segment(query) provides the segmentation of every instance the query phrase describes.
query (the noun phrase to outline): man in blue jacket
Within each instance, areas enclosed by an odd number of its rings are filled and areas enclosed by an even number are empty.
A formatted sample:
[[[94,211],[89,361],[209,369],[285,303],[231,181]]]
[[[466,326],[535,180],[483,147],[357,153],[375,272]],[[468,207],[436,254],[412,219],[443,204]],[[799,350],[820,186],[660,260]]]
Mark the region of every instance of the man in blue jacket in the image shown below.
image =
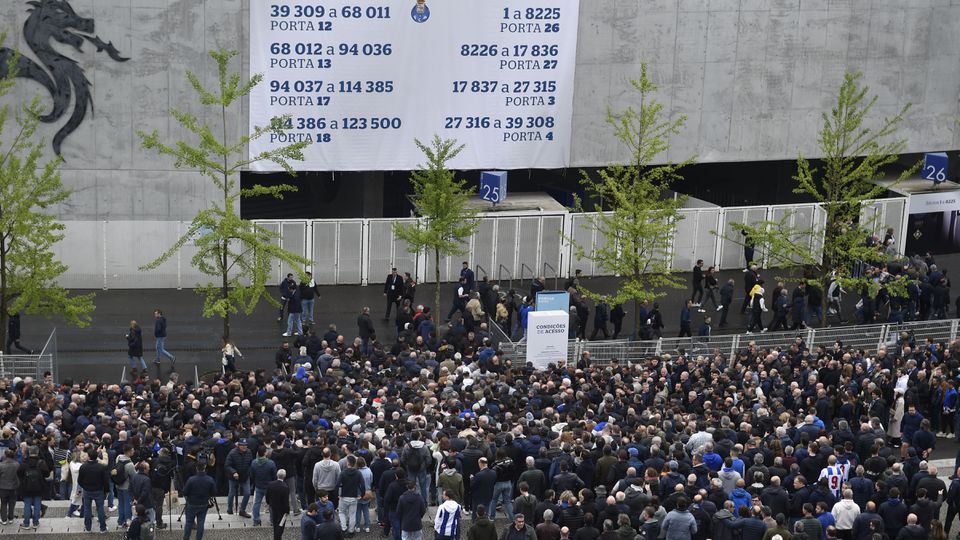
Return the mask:
[[[255,493],[253,509],[253,522],[254,526],[262,525],[260,511],[262,502],[266,494],[269,484],[276,479],[277,473],[277,468],[275,463],[266,457],[266,447],[261,445],[257,452],[257,457],[250,466],[250,475],[255,489]]]
[[[407,491],[402,494],[397,504],[397,512],[399,517],[401,532],[401,536],[403,540],[422,540],[422,519],[426,512],[426,506],[425,502],[418,491],[417,483],[412,480],[407,480]]]
[[[902,437],[902,441],[905,445],[901,455],[905,455],[907,445],[914,446],[913,441],[913,435],[919,430],[920,425],[924,418],[917,410],[916,406],[911,403],[908,407],[907,413],[903,415],[901,423]]]
[[[181,493],[187,501],[184,511],[186,522],[184,526],[184,540],[189,540],[194,525],[196,521],[196,540],[202,540],[209,500],[216,496],[216,485],[214,480],[206,474],[206,463],[198,463],[196,467],[196,474],[188,479]]]

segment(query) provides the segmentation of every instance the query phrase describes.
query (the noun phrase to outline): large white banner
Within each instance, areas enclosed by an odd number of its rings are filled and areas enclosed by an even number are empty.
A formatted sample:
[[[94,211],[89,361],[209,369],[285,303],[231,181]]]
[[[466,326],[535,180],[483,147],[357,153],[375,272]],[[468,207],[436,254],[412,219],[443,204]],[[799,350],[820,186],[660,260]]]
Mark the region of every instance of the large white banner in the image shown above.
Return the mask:
[[[250,156],[295,140],[311,140],[304,162],[293,165],[300,170],[410,170],[425,162],[413,139],[428,142],[436,134],[467,145],[450,166],[459,169],[563,168],[569,165],[579,2],[566,0],[510,0],[503,2],[472,0],[250,0],[250,73],[263,73],[264,81],[250,94],[250,127],[268,125],[273,117],[291,115],[287,139],[265,136],[249,145]],[[252,165],[256,171],[276,170],[271,163]]]
[[[526,362],[532,363],[533,367],[540,369],[546,369],[551,363],[557,365],[562,361],[567,361],[569,321],[569,312],[556,310],[554,311],[532,311],[528,314]]]

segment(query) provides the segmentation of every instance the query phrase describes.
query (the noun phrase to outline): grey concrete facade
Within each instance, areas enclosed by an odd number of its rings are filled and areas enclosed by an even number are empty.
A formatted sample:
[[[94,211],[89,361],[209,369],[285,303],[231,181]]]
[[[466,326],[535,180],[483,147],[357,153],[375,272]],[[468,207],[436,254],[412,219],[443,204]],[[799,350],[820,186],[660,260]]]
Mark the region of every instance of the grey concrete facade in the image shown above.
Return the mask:
[[[695,155],[703,162],[795,159],[799,152],[815,158],[820,113],[830,108],[845,70],[859,70],[878,97],[877,113],[890,114],[907,102],[915,104],[902,132],[911,152],[960,148],[955,122],[960,114],[960,35],[951,27],[960,17],[960,0],[582,0],[581,9],[574,114],[573,166],[596,166],[624,157],[604,120],[606,108],[623,109],[634,97],[627,81],[638,74],[641,60],[648,62],[668,113],[689,117],[668,158],[677,159]],[[214,64],[206,52],[217,47],[237,48],[242,54],[236,65],[247,71],[248,8],[250,0],[71,0],[77,13],[96,20],[96,33],[132,60],[118,64],[86,43],[81,54],[57,43],[57,49],[81,63],[91,83],[95,112],[64,142],[63,182],[76,193],[58,212],[63,220],[188,220],[215,195],[211,185],[192,171],[178,170],[171,160],[141,149],[136,131],[157,129],[167,141],[186,136],[166,112],[172,106],[200,115],[210,113],[199,106],[183,73],[190,68],[206,83],[214,82]],[[0,5],[0,25],[8,30],[7,44],[32,55],[21,34],[27,7],[26,0],[11,0]],[[13,97],[23,100],[44,90],[34,82],[20,81]],[[236,134],[247,125],[245,104],[227,125]],[[62,123],[44,127],[49,138]]]
[[[610,0],[581,2],[574,122],[573,164],[580,166],[599,165],[622,157],[620,146],[612,142],[603,115],[608,105],[615,111],[627,106],[636,94],[628,87],[629,78],[638,76],[640,60],[647,61],[667,112],[688,117],[686,128],[674,144],[669,158],[679,160],[695,154],[700,162],[717,162],[794,159],[800,154],[817,157],[816,133],[821,124],[821,113],[830,109],[846,71],[862,71],[864,81],[878,97],[876,113],[890,116],[907,102],[914,104],[902,131],[910,152],[957,149],[960,145],[955,122],[960,115],[960,35],[952,27],[960,17],[960,0]]]
[[[189,136],[168,114],[171,106],[202,117],[215,111],[198,105],[194,91],[184,75],[187,68],[195,72],[207,86],[216,82],[216,64],[206,53],[219,47],[234,48],[244,53],[247,18],[242,0],[71,0],[71,4],[79,16],[94,18],[97,34],[131,60],[119,64],[86,42],[81,53],[58,43],[55,49],[80,63],[92,85],[94,111],[64,143],[62,178],[65,186],[75,193],[58,211],[63,220],[189,220],[216,195],[213,185],[194,171],[176,169],[174,161],[142,148],[136,132],[157,130],[166,141]],[[0,27],[7,29],[7,46],[15,47],[28,57],[34,56],[21,32],[28,13],[26,0],[10,0],[0,5]],[[49,106],[50,97],[39,84],[21,79],[12,96],[23,101],[39,94]],[[228,129],[237,135],[246,129],[246,120],[234,117],[228,121]],[[66,118],[56,124],[44,124],[44,134],[49,140]],[[234,68],[240,68],[243,55],[238,57]]]

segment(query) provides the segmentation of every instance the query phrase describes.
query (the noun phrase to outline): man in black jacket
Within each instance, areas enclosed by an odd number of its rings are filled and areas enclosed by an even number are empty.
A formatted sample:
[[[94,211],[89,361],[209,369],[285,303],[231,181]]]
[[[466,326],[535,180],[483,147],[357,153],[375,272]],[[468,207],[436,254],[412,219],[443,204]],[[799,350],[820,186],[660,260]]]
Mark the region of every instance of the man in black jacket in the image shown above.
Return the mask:
[[[497,473],[487,467],[487,457],[481,457],[478,461],[480,469],[471,479],[469,486],[470,493],[470,497],[474,519],[476,519],[476,510],[477,506],[482,504],[486,505],[492,500],[497,479]]]
[[[383,291],[383,294],[386,299],[386,308],[384,320],[389,319],[393,307],[399,308],[399,303],[404,291],[404,280],[397,272],[397,268],[392,268],[390,273],[386,278]]]
[[[317,296],[317,283],[313,280],[311,272],[305,272],[306,279],[300,282],[299,286],[299,290],[301,298],[302,308],[302,321],[304,325],[314,326],[314,320],[313,314],[315,301]]]
[[[756,265],[750,265],[744,275],[744,285],[745,297],[741,307],[741,314],[746,313],[747,308],[750,306],[751,298],[750,294],[759,279],[758,271]]]
[[[98,462],[98,456],[96,450],[89,450],[88,455],[88,461],[82,464],[78,473],[77,482],[83,493],[83,508],[84,528],[86,532],[91,532],[92,522],[92,503],[96,503],[99,526],[101,532],[106,532],[107,528],[104,506],[105,502],[105,494],[109,489],[109,475],[106,467]]]
[[[341,527],[348,537],[354,537],[357,526],[357,505],[364,492],[364,481],[361,474],[356,467],[356,457],[352,454],[347,456],[346,461],[347,466],[342,472],[339,480],[340,486],[339,509],[338,507]]]
[[[394,540],[400,540],[402,536],[401,521],[400,516],[397,511],[398,504],[401,497],[406,491],[407,484],[405,471],[399,468],[395,470],[395,478],[387,485],[384,497],[384,506],[387,513],[388,525],[383,534],[385,535],[391,532]],[[389,479],[385,476],[382,483]]]
[[[165,340],[167,336],[167,321],[162,311],[159,308],[154,311],[155,319],[155,324],[154,333],[156,341],[156,356],[154,361],[155,365],[160,363],[161,355],[165,356],[170,359],[172,367],[175,362],[175,356],[165,349]]]
[[[266,490],[266,501],[269,508],[270,516],[270,520],[273,527],[274,536],[274,540],[281,540],[285,526],[283,522],[285,517],[290,511],[290,489],[286,482],[286,472],[283,468],[277,471],[277,479],[269,483]]]
[[[277,322],[282,322],[285,309],[290,299],[290,290],[291,286],[296,287],[297,283],[292,273],[288,273],[283,281],[278,286],[280,298],[280,305],[277,318]]]
[[[397,505],[397,513],[399,517],[400,526],[402,533],[409,533],[403,536],[415,538],[421,538],[422,524],[423,517],[426,512],[427,507],[425,502],[419,493],[417,483],[412,480],[407,480],[407,491],[401,495]]]
[[[16,312],[9,315],[8,320],[8,330],[6,342],[4,350],[9,353],[13,347],[26,354],[33,354],[33,350],[25,348],[20,344],[21,330],[21,321],[19,312]]]
[[[158,455],[153,461],[151,468],[151,492],[153,499],[153,505],[156,512],[156,519],[157,529],[164,529],[167,527],[162,518],[164,499],[171,490],[171,481],[176,468],[176,464],[167,448],[161,448]]]
[[[315,490],[311,480],[314,467],[317,463],[323,459],[323,447],[319,444],[315,444],[312,439],[307,439],[307,448],[304,452],[301,462],[303,474],[304,504],[308,506],[311,503],[316,501]]]
[[[370,317],[370,307],[364,307],[357,319],[358,331],[358,335],[362,341],[361,350],[361,355],[366,356],[370,353],[370,340],[375,334],[375,332],[372,321]]]
[[[42,512],[42,496],[46,488],[45,479],[50,472],[46,462],[39,457],[39,449],[35,447],[28,447],[27,457],[17,470],[21,495],[23,496],[24,506],[24,519],[21,528],[29,530],[31,517],[33,522],[33,530],[38,527]]]
[[[196,466],[196,474],[190,477],[184,486],[182,494],[186,500],[186,505],[184,511],[186,522],[184,526],[184,538],[189,539],[191,531],[196,520],[197,538],[202,537],[208,508],[208,501],[216,495],[216,483],[212,478],[206,475],[206,465],[199,462]]]
[[[770,507],[772,515],[782,514],[786,515],[790,515],[790,504],[789,495],[781,485],[780,478],[775,476],[770,479],[770,486],[763,489],[760,495],[760,499],[763,504]]]
[[[703,297],[704,292],[703,287],[703,260],[699,258],[693,268],[692,279],[692,289],[691,300],[696,307],[700,307]]]
[[[281,446],[273,452],[271,459],[275,462],[278,470],[277,475],[278,479],[280,470],[284,470],[284,481],[288,489],[289,505],[294,511],[295,515],[300,515],[300,507],[297,498],[297,480],[298,474],[297,469],[298,461],[298,455],[296,451],[286,439]]]
[[[130,479],[129,492],[130,496],[133,503],[143,505],[146,510],[149,521],[155,521],[155,512],[152,494],[152,487],[149,472],[150,467],[148,462],[144,461],[135,466],[137,473]]]
[[[727,283],[720,288],[720,305],[717,310],[721,311],[721,318],[719,324],[720,328],[727,325],[727,318],[733,299],[735,284],[734,280],[732,278],[727,281]]]

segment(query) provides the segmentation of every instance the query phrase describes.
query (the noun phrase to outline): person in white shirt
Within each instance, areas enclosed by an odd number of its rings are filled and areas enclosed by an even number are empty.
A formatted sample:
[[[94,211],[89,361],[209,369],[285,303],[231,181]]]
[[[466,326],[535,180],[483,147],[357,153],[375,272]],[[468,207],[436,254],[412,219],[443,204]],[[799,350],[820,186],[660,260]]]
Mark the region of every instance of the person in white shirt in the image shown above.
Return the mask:
[[[855,521],[861,512],[858,504],[853,501],[853,491],[849,488],[843,490],[843,498],[833,506],[832,512],[835,522],[835,526],[838,532],[847,531],[839,537],[849,537],[854,525]]]

